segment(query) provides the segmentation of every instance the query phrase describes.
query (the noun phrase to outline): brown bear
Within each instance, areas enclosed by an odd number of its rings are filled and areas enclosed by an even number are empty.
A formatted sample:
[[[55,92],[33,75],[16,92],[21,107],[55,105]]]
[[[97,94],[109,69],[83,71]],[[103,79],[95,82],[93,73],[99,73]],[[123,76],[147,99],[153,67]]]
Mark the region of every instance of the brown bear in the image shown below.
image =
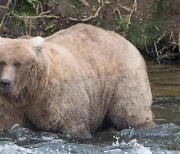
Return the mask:
[[[78,24],[69,28],[56,33],[49,37],[45,38],[37,37],[30,39],[18,39],[0,38],[0,118],[1,122],[0,126],[0,130],[5,130],[11,127],[13,124],[18,123],[22,126],[27,127],[31,125],[35,126],[37,130],[45,131],[58,132],[71,135],[73,137],[91,137],[91,133],[95,132],[105,126],[114,128],[118,130],[131,127],[139,129],[144,128],[154,128],[153,116],[151,110],[152,98],[145,62],[138,50],[128,41],[114,32],[104,30],[100,28],[84,24]]]

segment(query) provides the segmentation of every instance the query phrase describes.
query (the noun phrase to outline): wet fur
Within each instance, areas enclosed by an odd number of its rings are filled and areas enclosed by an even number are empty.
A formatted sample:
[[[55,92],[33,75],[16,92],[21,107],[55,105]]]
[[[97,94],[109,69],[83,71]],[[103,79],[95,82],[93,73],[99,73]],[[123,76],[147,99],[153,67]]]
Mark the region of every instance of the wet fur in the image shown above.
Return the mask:
[[[152,97],[144,60],[136,48],[124,38],[113,32],[103,30],[93,26],[82,24],[78,24],[68,29],[60,31],[49,37],[47,37],[41,47],[37,49],[31,45],[31,39],[24,39],[14,40],[2,38],[0,45],[6,44],[4,49],[0,50],[0,60],[3,59],[1,53],[5,52],[6,46],[10,46],[14,45],[13,50],[19,49],[14,46],[23,46],[23,52],[28,52],[21,57],[24,64],[20,72],[16,72],[12,90],[8,95],[0,93],[1,99],[0,104],[2,109],[0,113],[5,114],[9,111],[5,107],[11,106],[11,109],[17,117],[12,120],[12,116],[9,112],[6,116],[6,121],[0,116],[1,123],[0,128],[2,130],[9,128],[15,123],[19,123],[23,126],[28,126],[31,122],[38,130],[47,131],[58,132],[80,137],[90,137],[91,133],[100,129],[103,124],[108,122],[108,125],[119,130],[130,127],[139,128],[154,128],[153,116],[151,111]],[[15,52],[15,56],[7,58],[12,61],[20,55],[14,51],[10,52]],[[33,60],[27,62],[28,57]]]

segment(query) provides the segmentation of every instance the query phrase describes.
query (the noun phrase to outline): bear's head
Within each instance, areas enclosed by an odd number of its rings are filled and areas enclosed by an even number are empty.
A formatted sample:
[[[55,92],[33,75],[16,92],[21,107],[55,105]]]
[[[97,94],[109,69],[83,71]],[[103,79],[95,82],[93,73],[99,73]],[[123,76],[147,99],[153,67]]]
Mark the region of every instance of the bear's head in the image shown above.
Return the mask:
[[[10,98],[18,98],[25,94],[29,96],[28,91],[33,90],[32,88],[36,88],[41,79],[44,72],[46,72],[46,67],[47,63],[43,53],[42,53],[44,41],[44,38],[38,37],[33,38],[28,40],[24,39],[18,39],[0,38],[0,94],[7,96]]]

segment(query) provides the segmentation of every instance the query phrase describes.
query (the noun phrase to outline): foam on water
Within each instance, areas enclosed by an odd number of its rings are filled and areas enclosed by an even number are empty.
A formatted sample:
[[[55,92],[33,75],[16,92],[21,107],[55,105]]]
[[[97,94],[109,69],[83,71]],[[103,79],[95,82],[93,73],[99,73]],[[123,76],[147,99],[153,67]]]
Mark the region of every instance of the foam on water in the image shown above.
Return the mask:
[[[3,154],[29,154],[33,152],[29,149],[27,149],[23,147],[21,147],[17,145],[12,143],[7,143],[9,144],[1,145],[0,148],[0,153]]]
[[[119,141],[119,137],[113,137],[116,138],[116,141],[112,143],[112,147],[113,145],[112,149],[104,151],[104,153],[113,154],[119,153],[122,154],[129,154],[127,153],[136,154],[152,154],[152,152],[150,148],[151,147],[146,147],[138,143],[136,139],[133,140],[127,143],[126,144],[123,140],[120,144]]]
[[[113,141],[112,146],[114,147],[110,148],[108,146],[109,150],[105,150],[104,153],[113,154],[180,154],[180,151],[179,150],[175,151],[172,151],[160,149],[159,148],[155,149],[152,150],[151,147],[147,147],[139,143],[138,142],[136,139],[134,139],[126,143],[123,140],[120,144],[119,141],[118,142],[119,138],[120,137],[114,137],[117,139],[114,143]]]

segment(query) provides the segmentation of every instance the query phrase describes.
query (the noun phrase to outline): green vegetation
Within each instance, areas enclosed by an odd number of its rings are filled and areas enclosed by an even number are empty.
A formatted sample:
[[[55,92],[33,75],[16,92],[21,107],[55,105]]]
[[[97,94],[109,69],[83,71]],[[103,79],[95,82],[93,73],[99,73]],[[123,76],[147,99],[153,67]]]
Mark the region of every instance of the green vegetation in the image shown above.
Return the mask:
[[[47,25],[45,29],[46,32],[48,36],[54,34],[57,30],[57,28],[55,24],[54,23],[50,23],[52,24]]]
[[[40,3],[40,1],[36,0],[22,0],[18,2],[18,6],[20,6],[16,8],[16,13],[20,15],[36,15],[36,10],[38,6]]]
[[[82,4],[77,0],[68,0],[69,4],[73,4],[71,5],[75,6],[76,9],[79,10],[82,8]]]
[[[104,18],[103,20],[102,14],[100,15],[93,20],[92,19],[92,24],[97,26],[100,27],[104,27],[105,25]]]
[[[164,10],[164,7],[168,4],[169,0],[156,0],[154,4],[154,11],[153,9],[151,16],[150,14],[150,18],[144,21],[132,20],[130,24],[129,22],[130,15],[128,16],[119,16],[115,18],[115,22],[117,26],[117,32],[122,34],[123,35],[129,40],[138,48],[142,51],[145,51],[149,53],[150,50],[152,55],[153,53],[153,56],[157,56],[157,51],[155,51],[160,40],[164,37],[165,31],[161,14]]]
[[[156,0],[154,6],[154,12],[153,16],[154,14],[157,18],[161,17],[159,15],[164,11],[164,7],[168,4],[170,4],[168,3],[172,0]]]
[[[129,23],[130,25],[129,21],[129,17],[127,16],[119,16],[115,18],[115,24],[118,25],[117,30],[115,30],[125,36],[127,35],[129,28]]]
[[[146,51],[151,48],[154,47],[154,43],[157,44],[160,40],[161,38],[164,34],[164,30],[162,26],[162,25],[159,20],[151,20],[144,23],[133,23],[129,29],[129,31],[127,37],[128,39],[140,49],[142,50],[146,50]]]

